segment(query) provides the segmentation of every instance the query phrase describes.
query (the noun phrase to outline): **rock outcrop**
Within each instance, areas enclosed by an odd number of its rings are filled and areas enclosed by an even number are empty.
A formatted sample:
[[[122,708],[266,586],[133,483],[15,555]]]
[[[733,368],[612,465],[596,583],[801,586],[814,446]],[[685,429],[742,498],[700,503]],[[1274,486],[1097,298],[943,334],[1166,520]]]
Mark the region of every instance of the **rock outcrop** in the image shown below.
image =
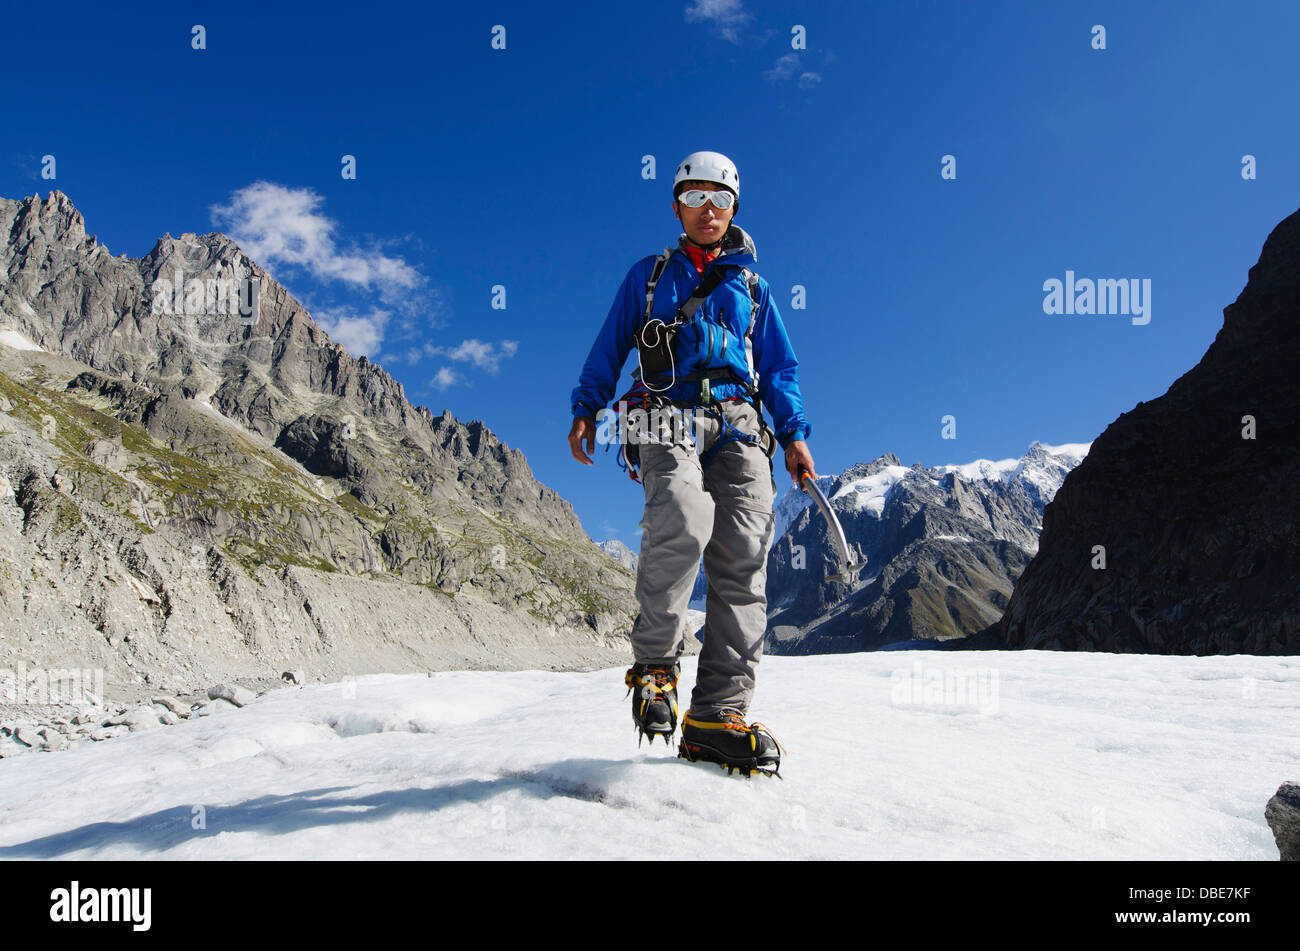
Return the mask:
[[[305,667],[317,677],[438,667],[580,667],[624,661],[634,605],[631,574],[614,563],[587,537],[569,504],[535,479],[522,453],[501,443],[484,424],[410,405],[399,383],[364,357],[354,358],[328,336],[292,296],[223,234],[166,236],[142,260],[112,255],[86,232],[80,212],[58,191],[45,200],[0,201],[0,466],[0,668],[56,666],[104,669],[110,696],[130,698],[224,680],[271,684],[287,669]]]
[[[1008,647],[1186,654],[1292,654],[1300,652],[1300,499],[1292,489],[1300,475],[1300,236],[1299,211],[1282,221],[1268,238],[1239,298],[1224,310],[1224,325],[1199,363],[1173,383],[1164,395],[1121,415],[1093,443],[1089,455],[1070,475],[1045,511],[1039,551],[1020,577],[997,631]]]
[[[1287,782],[1282,784],[1266,805],[1265,816],[1274,836],[1282,861],[1300,861],[1300,784]]]

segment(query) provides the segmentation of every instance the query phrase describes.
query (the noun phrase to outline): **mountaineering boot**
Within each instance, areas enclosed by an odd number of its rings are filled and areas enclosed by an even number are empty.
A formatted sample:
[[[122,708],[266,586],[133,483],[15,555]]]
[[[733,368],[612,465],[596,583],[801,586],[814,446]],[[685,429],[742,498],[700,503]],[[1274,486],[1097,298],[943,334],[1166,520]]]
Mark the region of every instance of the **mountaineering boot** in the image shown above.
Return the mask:
[[[737,712],[725,710],[706,719],[695,718],[688,709],[682,721],[682,738],[679,745],[679,758],[716,763],[731,772],[736,769],[747,776],[754,772],[779,776],[780,756],[782,749],[770,732],[760,722],[746,725],[742,716]]]
[[[677,709],[676,689],[680,672],[680,666],[675,664],[670,667],[636,663],[625,674],[625,683],[633,697],[632,712],[635,725],[639,735],[638,746],[646,735],[652,745],[655,736],[663,736],[665,744],[669,744],[677,725]]]

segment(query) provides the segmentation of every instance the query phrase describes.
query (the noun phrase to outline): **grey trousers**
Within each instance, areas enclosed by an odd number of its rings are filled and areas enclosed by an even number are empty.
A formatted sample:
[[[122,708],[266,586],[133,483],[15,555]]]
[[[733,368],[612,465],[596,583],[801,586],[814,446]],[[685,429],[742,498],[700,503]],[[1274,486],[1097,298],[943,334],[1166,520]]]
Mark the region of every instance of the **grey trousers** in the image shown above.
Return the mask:
[[[770,459],[761,447],[734,438],[725,440],[702,469],[701,459],[718,441],[720,426],[716,419],[696,411],[693,425],[655,433],[639,449],[645,504],[636,588],[640,611],[630,635],[637,662],[672,665],[683,651],[685,617],[701,554],[708,585],[703,643],[690,708],[695,716],[709,717],[729,708],[745,716],[753,696],[756,666],[760,660],[766,627],[766,561],[774,526],[773,506],[776,492]],[[747,402],[716,403],[730,424],[746,434],[759,433],[757,410]]]

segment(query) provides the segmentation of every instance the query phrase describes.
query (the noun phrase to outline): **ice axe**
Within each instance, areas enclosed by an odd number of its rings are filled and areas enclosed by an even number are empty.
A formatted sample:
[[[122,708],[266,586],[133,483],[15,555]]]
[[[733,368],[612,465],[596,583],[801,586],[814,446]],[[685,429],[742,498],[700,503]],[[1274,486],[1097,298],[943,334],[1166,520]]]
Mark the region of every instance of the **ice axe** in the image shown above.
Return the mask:
[[[797,469],[799,477],[801,491],[812,496],[826,521],[833,541],[838,553],[841,568],[839,572],[828,576],[828,580],[851,585],[857,572],[866,565],[865,561],[853,563],[844,531],[827,498],[811,475],[806,466],[799,464]]]

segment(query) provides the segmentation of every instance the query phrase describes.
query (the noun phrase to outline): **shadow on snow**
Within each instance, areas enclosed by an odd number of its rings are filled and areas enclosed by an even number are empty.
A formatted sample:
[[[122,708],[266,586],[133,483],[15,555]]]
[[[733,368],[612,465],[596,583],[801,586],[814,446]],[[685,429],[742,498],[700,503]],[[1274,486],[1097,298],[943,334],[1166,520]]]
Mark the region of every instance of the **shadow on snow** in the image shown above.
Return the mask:
[[[195,805],[181,805],[118,822],[97,822],[10,846],[0,846],[0,859],[50,859],[89,849],[128,845],[146,852],[163,852],[197,839],[228,833],[254,832],[274,837],[305,829],[388,819],[400,813],[434,812],[457,804],[480,803],[513,790],[541,799],[561,797],[599,803],[617,808],[633,805],[629,799],[611,793],[609,784],[633,766],[676,762],[670,759],[637,761],[619,760],[569,759],[525,770],[508,772],[490,780],[463,780],[444,786],[388,790],[365,795],[333,795],[356,787],[325,787],[284,795],[268,795],[225,806],[204,806],[206,828],[192,828]]]

